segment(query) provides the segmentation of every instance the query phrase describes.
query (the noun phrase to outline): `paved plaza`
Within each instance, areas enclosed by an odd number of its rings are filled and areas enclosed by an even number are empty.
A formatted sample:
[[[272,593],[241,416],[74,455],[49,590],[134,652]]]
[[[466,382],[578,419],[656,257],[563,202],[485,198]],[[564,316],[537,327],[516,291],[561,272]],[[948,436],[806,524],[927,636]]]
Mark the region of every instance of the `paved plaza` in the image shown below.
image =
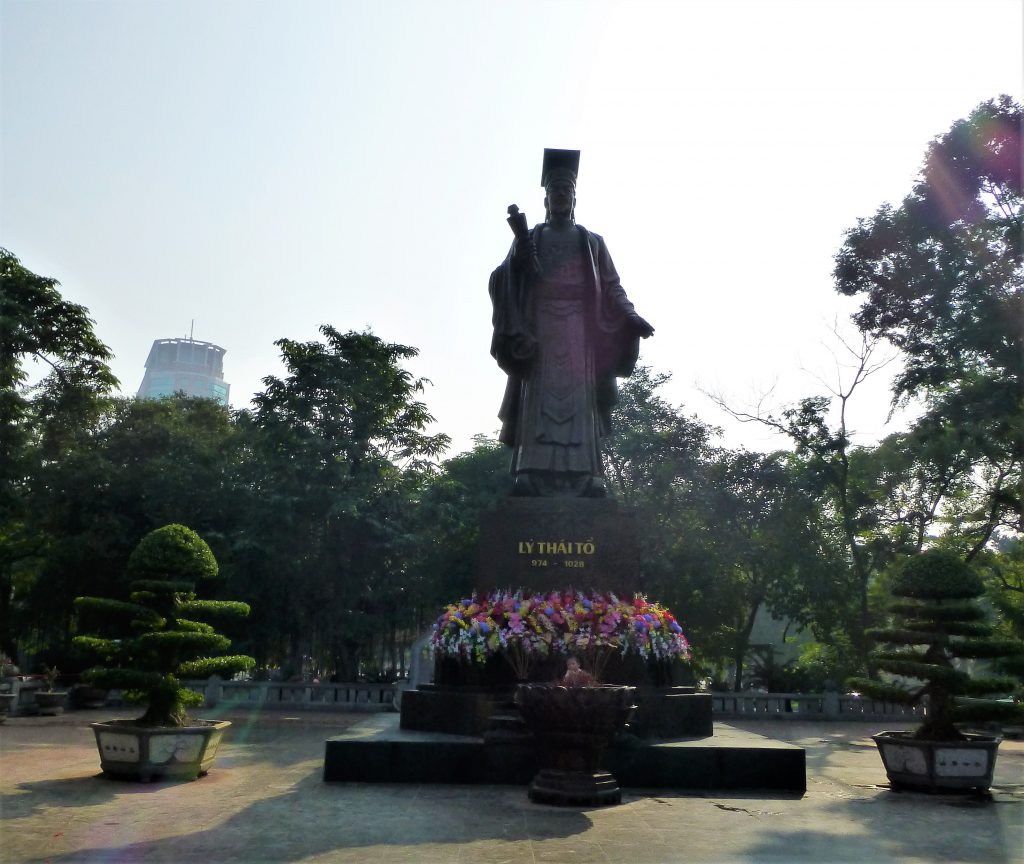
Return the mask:
[[[90,721],[133,715],[133,711],[75,711],[60,717],[16,717],[0,726],[0,855],[2,862],[112,862],[471,862],[478,864],[700,862],[1024,862],[1024,741],[1005,741],[1001,746],[992,798],[890,792],[870,734],[884,727],[867,723],[742,722],[733,725],[806,748],[808,790],[804,795],[771,793],[686,794],[627,789],[621,806],[600,809],[547,807],[529,803],[524,787],[324,783],[321,778],[325,739],[346,729],[356,733],[366,714],[227,714],[232,722],[213,770],[199,781],[138,784],[100,777]]]

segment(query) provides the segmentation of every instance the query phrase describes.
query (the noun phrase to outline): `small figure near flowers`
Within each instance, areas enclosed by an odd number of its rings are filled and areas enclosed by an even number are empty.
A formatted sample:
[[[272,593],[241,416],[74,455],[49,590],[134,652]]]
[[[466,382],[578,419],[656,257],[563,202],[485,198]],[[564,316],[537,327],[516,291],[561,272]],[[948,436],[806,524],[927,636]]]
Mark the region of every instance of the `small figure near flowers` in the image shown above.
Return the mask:
[[[593,686],[595,682],[594,677],[581,667],[579,659],[575,655],[570,655],[567,659],[567,670],[562,679],[562,685],[569,687],[576,687]]]

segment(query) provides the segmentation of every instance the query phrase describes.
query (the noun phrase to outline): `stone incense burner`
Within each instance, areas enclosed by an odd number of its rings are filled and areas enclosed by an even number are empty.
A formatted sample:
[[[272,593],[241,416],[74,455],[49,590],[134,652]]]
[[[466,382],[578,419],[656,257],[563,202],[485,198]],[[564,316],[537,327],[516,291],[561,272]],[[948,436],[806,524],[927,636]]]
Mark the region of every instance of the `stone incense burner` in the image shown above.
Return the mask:
[[[621,791],[613,774],[601,768],[602,754],[618,733],[624,729],[634,708],[635,687],[614,685],[570,687],[553,684],[520,684],[516,691],[516,701],[527,727],[535,736],[539,745],[540,769],[530,785],[529,796],[533,802],[569,806],[597,806],[621,803]]]

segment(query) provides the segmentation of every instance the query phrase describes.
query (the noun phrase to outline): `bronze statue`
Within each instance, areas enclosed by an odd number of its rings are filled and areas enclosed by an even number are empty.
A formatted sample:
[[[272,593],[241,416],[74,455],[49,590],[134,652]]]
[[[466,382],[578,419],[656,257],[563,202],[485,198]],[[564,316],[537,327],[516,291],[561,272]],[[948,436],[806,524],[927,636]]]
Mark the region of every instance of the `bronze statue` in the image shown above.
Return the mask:
[[[655,329],[638,314],[624,292],[603,239],[574,222],[579,151],[546,149],[542,173],[547,221],[531,229],[513,204],[508,221],[517,235],[506,259],[490,276],[489,289],[493,309],[491,354],[509,377],[499,415],[502,422],[500,439],[513,448],[511,471],[515,477],[513,495],[602,497],[607,495],[599,441],[610,432],[610,412],[617,400],[616,377],[628,377],[636,366],[640,338],[650,337]]]

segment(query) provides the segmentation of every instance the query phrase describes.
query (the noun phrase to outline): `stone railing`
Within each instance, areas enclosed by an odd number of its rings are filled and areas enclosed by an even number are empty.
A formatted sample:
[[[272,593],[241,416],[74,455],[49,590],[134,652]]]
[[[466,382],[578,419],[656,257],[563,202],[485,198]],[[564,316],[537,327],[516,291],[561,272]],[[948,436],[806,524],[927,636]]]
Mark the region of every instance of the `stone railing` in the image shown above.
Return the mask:
[[[407,684],[388,684],[357,682],[331,683],[244,681],[227,681],[215,676],[209,679],[185,681],[186,686],[204,695],[205,707],[252,708],[327,711],[394,711]],[[894,720],[919,721],[928,713],[926,707],[904,705],[833,692],[815,693],[762,693],[745,692],[711,692],[713,716],[719,719],[840,720],[860,720],[871,721]],[[18,696],[11,714],[34,713],[34,692],[42,686],[41,682],[28,679],[6,679],[4,689]],[[119,704],[118,694],[112,692],[108,703]]]
[[[230,708],[258,707],[272,709],[342,711],[394,711],[396,685],[364,682],[334,683],[244,681],[226,681],[215,676],[205,681],[184,681],[185,685],[204,695],[206,707],[218,706]]]
[[[37,709],[35,702],[35,693],[46,688],[44,682],[38,679],[24,676],[5,677],[0,685],[0,691],[11,694],[15,697],[10,708],[10,715],[20,715],[36,713]]]
[[[712,692],[713,716],[721,718],[800,720],[863,720],[867,721],[890,720],[920,720],[927,714],[926,707],[905,705],[877,700],[862,696],[829,692],[813,694],[801,693],[760,693],[745,691],[740,693],[724,692]]]

